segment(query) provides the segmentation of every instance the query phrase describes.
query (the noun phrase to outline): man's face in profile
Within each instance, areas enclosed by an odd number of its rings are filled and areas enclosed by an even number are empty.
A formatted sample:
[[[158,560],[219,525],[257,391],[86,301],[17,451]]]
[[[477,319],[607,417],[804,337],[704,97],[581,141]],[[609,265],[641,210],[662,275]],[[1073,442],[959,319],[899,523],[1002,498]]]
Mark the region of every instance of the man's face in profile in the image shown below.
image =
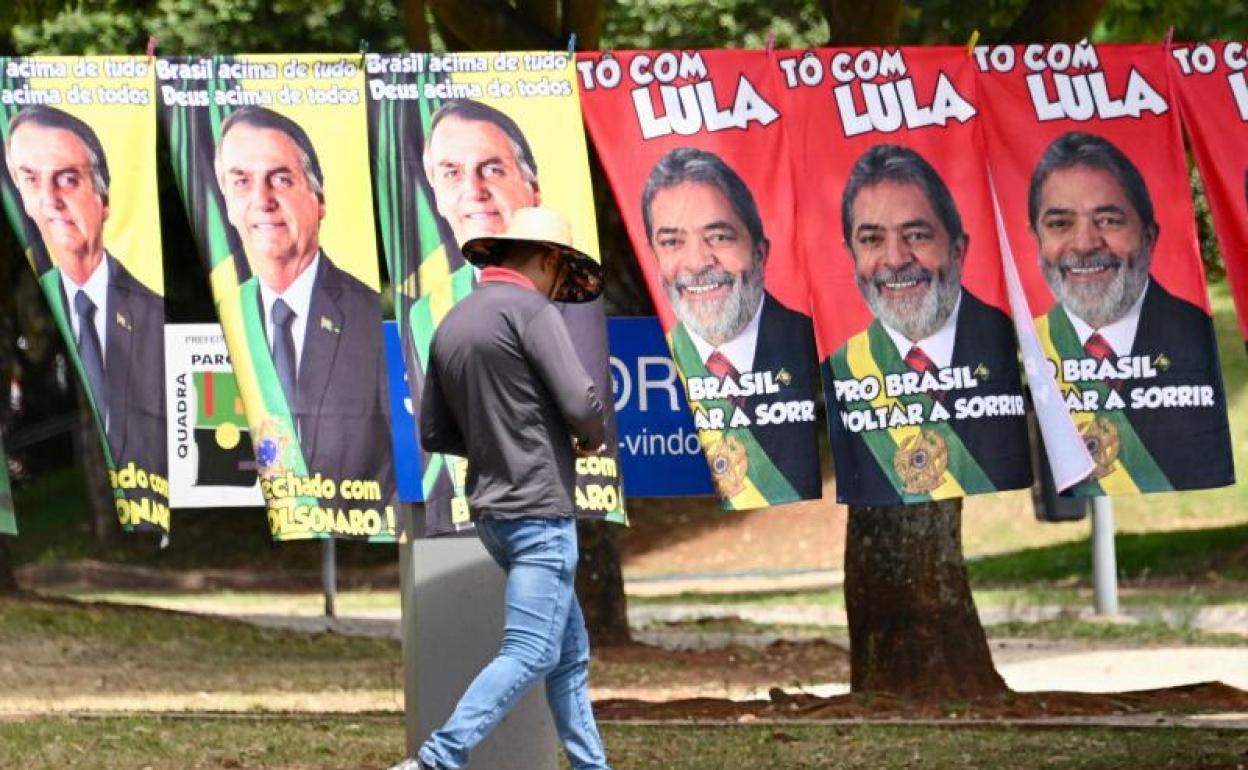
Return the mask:
[[[241,237],[248,259],[251,263],[311,261],[319,249],[319,227],[325,213],[324,204],[311,185],[306,175],[301,154],[293,140],[280,131],[238,123],[231,128],[222,142],[218,162],[221,188],[226,202],[228,218]]]
[[[109,212],[103,195],[96,190],[87,147],[72,131],[24,122],[11,136],[8,159],[10,173],[19,191],[25,212],[34,221],[53,260],[61,268],[68,259],[83,262],[93,269],[103,254],[103,226]]]
[[[449,222],[459,246],[473,238],[500,234],[506,230],[514,210],[540,205],[540,196],[536,186],[524,177],[514,145],[502,129],[487,121],[471,121],[452,116],[440,121],[431,138],[428,151],[428,170],[438,212]]]
[[[1039,247],[1041,269],[1055,299],[1069,311],[1097,329],[1121,318],[1135,302],[1146,283],[1154,238],[1114,175],[1107,170],[1077,164],[1051,172],[1041,187],[1040,204],[1034,231]]]
[[[852,205],[852,232],[847,235],[855,266],[856,283],[875,316],[914,342],[936,333],[952,311],[960,291],[961,270],[966,248],[965,236],[953,241],[922,186],[916,183],[884,181],[860,188]]]
[[[745,224],[736,213],[727,197],[714,185],[697,182],[683,182],[660,190],[652,199],[650,244],[657,260],[663,286],[678,318],[707,342],[718,345],[733,339],[746,327],[761,303],[763,295],[763,268],[767,253],[768,243],[754,243]]]

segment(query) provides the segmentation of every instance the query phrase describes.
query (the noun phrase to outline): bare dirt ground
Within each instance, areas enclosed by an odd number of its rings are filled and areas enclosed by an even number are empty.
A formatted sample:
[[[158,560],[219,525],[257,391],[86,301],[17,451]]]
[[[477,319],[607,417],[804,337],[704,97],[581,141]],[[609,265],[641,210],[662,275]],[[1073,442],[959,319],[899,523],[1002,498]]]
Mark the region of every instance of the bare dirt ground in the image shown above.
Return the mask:
[[[1058,692],[1009,693],[1003,696],[956,703],[940,700],[924,701],[881,695],[843,695],[826,698],[803,694],[791,695],[773,690],[771,699],[746,701],[704,698],[659,702],[623,699],[595,701],[595,713],[604,720],[679,720],[746,721],[760,719],[863,720],[1033,720],[1060,717],[1128,717],[1144,715],[1242,714],[1248,711],[1248,693],[1219,683],[1204,683],[1181,687],[1113,694]]]

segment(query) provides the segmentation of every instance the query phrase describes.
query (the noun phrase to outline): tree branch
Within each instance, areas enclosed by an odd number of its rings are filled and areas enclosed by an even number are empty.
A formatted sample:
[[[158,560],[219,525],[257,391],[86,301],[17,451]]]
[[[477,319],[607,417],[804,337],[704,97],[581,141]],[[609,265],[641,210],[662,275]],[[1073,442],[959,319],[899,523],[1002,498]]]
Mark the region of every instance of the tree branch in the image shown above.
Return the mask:
[[[404,22],[405,41],[410,51],[431,51],[430,29],[426,12],[426,0],[403,0],[402,7]]]
[[[599,48],[605,12],[605,0],[562,0],[562,15],[563,23],[562,32],[565,37],[575,32],[577,36],[577,47],[582,50],[595,50]]]
[[[902,0],[882,0],[865,3],[848,0],[820,0],[819,5],[829,25],[829,45],[888,45],[898,42],[901,26]]]
[[[500,0],[431,0],[431,5],[437,19],[453,38],[464,45],[454,47],[461,50],[548,50],[563,47],[554,34]],[[451,39],[446,42],[451,47]]]
[[[560,17],[560,0],[516,0],[515,4],[517,12],[532,20],[553,36],[557,35],[561,32]]]

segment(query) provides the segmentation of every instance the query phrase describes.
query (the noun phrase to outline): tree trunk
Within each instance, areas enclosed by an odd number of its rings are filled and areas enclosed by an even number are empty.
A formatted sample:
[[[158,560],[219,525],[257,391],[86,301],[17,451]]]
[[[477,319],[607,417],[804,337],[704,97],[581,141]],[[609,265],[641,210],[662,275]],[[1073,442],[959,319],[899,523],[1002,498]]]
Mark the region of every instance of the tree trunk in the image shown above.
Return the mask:
[[[17,582],[12,558],[8,543],[10,536],[0,535],[0,595],[13,595],[20,592],[20,588]]]
[[[83,470],[87,496],[88,515],[96,546],[104,550],[117,544],[121,532],[117,513],[113,503],[113,494],[98,428],[92,414],[90,405],[78,384],[78,401],[81,419],[74,433],[75,453],[79,465]]]
[[[592,647],[622,644],[631,641],[620,559],[616,541],[617,525],[600,522],[578,522],[579,557],[576,581],[576,589],[584,613]]]
[[[1052,42],[1076,42],[1089,35],[1106,4],[1106,0],[1031,0],[997,42],[1004,43]]]
[[[844,586],[851,644],[851,687],[854,692],[881,692],[923,699],[969,698],[996,695],[1008,690],[995,670],[968,583],[960,542],[961,499],[929,504],[875,508],[853,506],[849,507]]]
[[[431,50],[431,41],[429,24],[426,14],[426,5],[425,0],[403,0],[402,4],[404,23],[404,38],[409,50],[420,52],[426,52]]]
[[[829,24],[829,45],[838,46],[865,45],[887,45],[896,43],[900,34],[903,5],[902,0],[879,0],[867,3],[845,0],[820,0],[820,7]]]

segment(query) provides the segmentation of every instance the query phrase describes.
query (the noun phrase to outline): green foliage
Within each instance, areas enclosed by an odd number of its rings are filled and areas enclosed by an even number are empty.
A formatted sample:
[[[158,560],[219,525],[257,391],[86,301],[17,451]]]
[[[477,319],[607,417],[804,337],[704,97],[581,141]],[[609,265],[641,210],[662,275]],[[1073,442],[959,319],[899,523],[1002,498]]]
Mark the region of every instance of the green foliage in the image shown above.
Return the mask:
[[[356,3],[345,0],[158,0],[154,2],[122,2],[114,0],[100,3],[66,4],[57,12],[14,25],[11,38],[17,51],[27,54],[100,54],[144,51],[149,35],[156,36],[161,54],[358,51],[362,40],[373,50],[400,50],[404,47],[401,8],[396,0],[365,0]]]
[[[1215,577],[1232,580],[1248,580],[1248,565],[1242,555],[1248,551],[1248,525],[1213,529],[1117,535],[1116,546],[1119,575],[1127,579],[1161,578],[1187,580]],[[1089,581],[1091,573],[1091,550],[1087,542],[1078,541],[981,559],[967,565],[972,585],[1013,584],[1042,581]]]
[[[869,725],[676,725],[660,727],[620,723],[601,725],[612,766],[620,770],[719,770],[732,767],[799,768],[806,770],[898,770],[918,767],[930,770],[961,770],[968,767],[1104,770],[1126,767],[1232,768],[1244,762],[1239,740],[1229,732],[1181,727],[1117,728],[1072,728],[1055,725],[1037,729],[970,727],[949,728]],[[310,770],[350,767],[383,767],[399,759],[403,743],[402,720],[396,715],[263,715],[255,718],[188,714],[179,716],[37,717],[0,723],[0,766],[39,770],[95,770],[100,767],[181,770],[188,768],[298,768]]]
[[[814,0],[775,0],[771,3],[752,0],[726,0],[710,3],[697,0],[608,0],[601,45],[602,49],[629,49],[764,48],[769,34],[774,32],[776,48],[800,48],[823,44],[828,38],[827,24]]]
[[[976,29],[980,32],[982,42],[992,42],[1007,30],[1026,4],[1026,0],[986,0],[982,2],[968,2],[964,0],[930,0],[922,3],[912,2],[907,4],[903,12],[901,39],[905,44],[965,44]]]
[[[270,659],[332,662],[338,660],[370,658],[386,661],[398,660],[399,646],[396,640],[352,637],[333,634],[311,634],[259,627],[239,621],[211,618],[167,611],[105,604],[0,599],[0,642],[10,644],[28,642],[85,645],[97,653],[140,649],[202,661],[208,660],[253,665]]]
[[[1161,41],[1170,27],[1174,27],[1174,41],[1239,40],[1248,35],[1248,6],[1241,0],[1109,0],[1094,33],[1094,40],[1121,42]]]
[[[987,631],[992,639],[1009,638],[1067,640],[1124,643],[1135,645],[1228,646],[1233,647],[1248,646],[1248,637],[1239,634],[1209,633],[1190,627],[1176,626],[1154,622],[1128,623],[1083,621],[1065,617],[1032,623],[1015,621],[990,626]]]
[[[1211,210],[1203,182],[1197,170],[1194,160],[1189,160],[1189,171],[1193,192],[1193,199],[1200,250],[1208,281],[1221,280],[1225,275],[1225,266],[1218,245],[1213,223]]]

